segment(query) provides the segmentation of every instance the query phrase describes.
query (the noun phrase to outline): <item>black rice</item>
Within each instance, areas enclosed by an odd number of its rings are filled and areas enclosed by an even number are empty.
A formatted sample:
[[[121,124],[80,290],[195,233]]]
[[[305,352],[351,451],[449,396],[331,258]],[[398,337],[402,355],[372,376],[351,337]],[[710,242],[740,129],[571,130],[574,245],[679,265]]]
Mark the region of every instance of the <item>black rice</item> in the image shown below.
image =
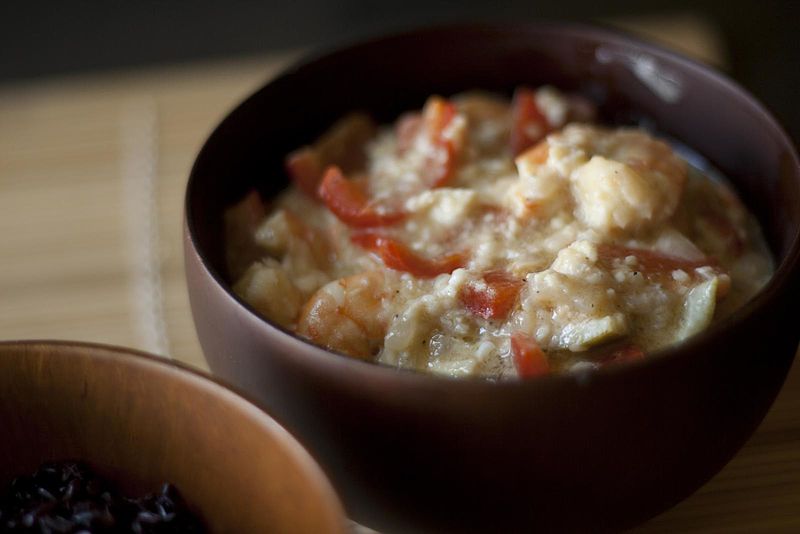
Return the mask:
[[[53,462],[44,464],[32,475],[18,477],[11,482],[6,496],[0,499],[0,532],[32,532],[44,534],[74,534],[119,533],[152,534],[181,533],[192,534],[207,532],[202,522],[189,509],[175,486],[169,483],[164,483],[159,492],[139,498],[131,498],[120,495],[108,482],[101,479],[84,464],[77,462]]]

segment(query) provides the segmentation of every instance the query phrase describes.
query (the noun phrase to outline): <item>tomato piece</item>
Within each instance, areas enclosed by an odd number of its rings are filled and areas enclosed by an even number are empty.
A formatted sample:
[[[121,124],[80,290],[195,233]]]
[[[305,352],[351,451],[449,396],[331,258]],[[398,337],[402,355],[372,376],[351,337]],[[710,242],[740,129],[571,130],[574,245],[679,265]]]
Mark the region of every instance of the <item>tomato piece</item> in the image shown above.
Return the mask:
[[[546,356],[533,337],[527,334],[520,332],[515,332],[511,334],[511,351],[514,364],[520,378],[530,378],[547,374],[549,371],[549,364]]]
[[[697,268],[705,266],[717,266],[717,262],[712,258],[703,258],[699,260],[689,260],[655,251],[631,248],[617,245],[602,244],[597,247],[599,257],[602,262],[609,266],[616,259],[622,259],[628,256],[636,256],[639,267],[646,274],[668,274],[679,269],[690,272]]]
[[[472,313],[485,319],[505,319],[508,315],[515,303],[520,290],[525,282],[504,271],[495,270],[484,273],[483,278],[486,286],[482,287],[473,283],[465,286],[459,296],[461,303]]]
[[[535,91],[524,87],[520,87],[515,90],[512,100],[512,119],[510,143],[513,155],[517,156],[543,139],[551,129],[547,119],[539,108],[535,98]]]
[[[357,183],[347,179],[339,168],[331,165],[326,171],[318,190],[319,196],[334,215],[343,222],[354,227],[370,227],[391,225],[397,223],[405,217],[405,213],[400,211],[390,212],[379,212],[370,204],[369,200]]]
[[[364,167],[366,156],[364,148],[370,138],[374,136],[377,127],[370,117],[362,113],[351,113],[338,121],[312,145],[303,147],[292,152],[285,159],[285,168],[292,181],[304,192],[310,196],[316,197],[319,184],[325,170],[331,165],[335,165],[347,172],[356,172]]]
[[[432,97],[427,101],[423,110],[422,121],[432,147],[432,151],[424,161],[422,179],[433,188],[443,187],[449,183],[454,176],[458,153],[455,139],[447,135],[447,130],[458,113],[454,104],[439,97]]]
[[[455,253],[432,259],[423,257],[417,254],[400,241],[391,237],[371,232],[363,232],[351,235],[351,240],[356,244],[378,255],[386,266],[392,269],[406,272],[421,278],[431,278],[445,273],[449,273],[465,264],[467,260],[463,254]]]
[[[638,347],[634,345],[625,345],[627,346],[620,347],[614,350],[603,358],[599,363],[603,366],[620,363],[640,360],[645,357],[645,353]]]

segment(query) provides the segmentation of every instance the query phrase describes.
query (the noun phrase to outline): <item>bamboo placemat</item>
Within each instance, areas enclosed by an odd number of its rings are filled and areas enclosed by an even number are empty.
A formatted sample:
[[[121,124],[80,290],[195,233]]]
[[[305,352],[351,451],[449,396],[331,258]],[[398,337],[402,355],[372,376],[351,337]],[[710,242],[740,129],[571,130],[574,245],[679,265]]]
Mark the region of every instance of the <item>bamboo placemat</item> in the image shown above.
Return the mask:
[[[190,317],[183,273],[181,225],[184,188],[194,156],[214,125],[238,102],[287,62],[288,54],[271,58],[63,79],[0,88],[0,338],[53,338],[89,340],[136,347],[163,355],[172,355],[197,366],[205,367]]]
[[[278,55],[227,62],[57,79],[0,87],[0,339],[51,338],[95,341],[139,348],[206,368],[192,325],[184,281],[181,241],[182,195],[193,158],[213,126],[235,104],[283,66],[294,54]],[[795,369],[764,423],[740,454],[713,480],[685,502],[639,529],[643,532],[800,532],[800,370]],[[645,30],[710,61],[724,64],[724,51],[712,27],[697,17],[682,16],[664,21],[624,21],[625,27]]]

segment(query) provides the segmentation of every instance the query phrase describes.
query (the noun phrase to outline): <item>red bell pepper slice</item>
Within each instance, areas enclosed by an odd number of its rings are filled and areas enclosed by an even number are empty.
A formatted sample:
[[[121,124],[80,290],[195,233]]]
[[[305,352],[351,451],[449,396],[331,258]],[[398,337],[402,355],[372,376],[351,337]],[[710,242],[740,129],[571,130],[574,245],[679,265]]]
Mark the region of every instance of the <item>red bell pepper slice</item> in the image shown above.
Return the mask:
[[[401,221],[406,215],[403,211],[384,212],[378,211],[372,204],[357,183],[347,179],[339,168],[331,165],[326,171],[318,190],[319,197],[336,217],[346,224],[353,227],[370,227],[391,225]]]
[[[497,319],[501,320],[506,318],[514,305],[524,282],[505,271],[495,270],[484,273],[483,277],[485,288],[473,283],[465,286],[459,296],[462,304],[472,313],[485,319]]]
[[[514,364],[520,378],[530,378],[543,375],[549,373],[549,364],[546,356],[533,337],[522,332],[515,332],[511,334],[511,351]]]
[[[443,187],[451,181],[455,174],[456,160],[458,156],[458,152],[455,140],[444,134],[457,114],[455,104],[439,97],[431,97],[424,107],[422,118],[424,127],[433,148],[432,153],[426,158],[423,169],[423,180],[433,188]]]
[[[320,181],[328,166],[335,165],[347,172],[356,172],[363,168],[366,157],[364,147],[375,134],[377,127],[370,117],[363,113],[350,113],[335,123],[317,140],[312,145],[302,147],[290,153],[285,159],[285,168],[291,179],[301,190],[310,196],[316,197]]]
[[[372,232],[363,232],[351,235],[351,240],[356,244],[378,255],[386,266],[392,269],[406,272],[421,278],[431,278],[445,273],[449,273],[465,264],[466,260],[465,255],[458,253],[450,254],[434,259],[426,258],[417,254],[397,239]]]
[[[510,142],[513,155],[517,156],[543,139],[551,129],[547,119],[537,105],[535,97],[535,91],[524,87],[520,87],[515,90],[512,100],[512,121]]]
[[[284,162],[286,170],[294,184],[307,195],[311,197],[316,197],[320,179],[323,173],[323,167],[317,152],[311,147],[303,147],[292,152],[286,157]]]

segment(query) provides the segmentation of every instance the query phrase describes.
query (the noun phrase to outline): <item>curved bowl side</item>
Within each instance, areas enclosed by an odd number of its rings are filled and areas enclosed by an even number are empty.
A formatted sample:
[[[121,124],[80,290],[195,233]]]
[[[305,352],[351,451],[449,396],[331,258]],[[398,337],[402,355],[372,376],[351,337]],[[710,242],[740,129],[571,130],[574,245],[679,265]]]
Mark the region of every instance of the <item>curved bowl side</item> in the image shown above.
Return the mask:
[[[798,342],[784,333],[791,325],[788,300],[770,313],[744,325],[721,342],[704,344],[691,353],[676,355],[582,383],[571,379],[505,385],[421,380],[408,373],[391,376],[349,370],[320,362],[293,338],[265,329],[262,321],[230,299],[190,255],[187,264],[190,280],[212,289],[191,298],[200,340],[213,371],[251,392],[307,446],[330,475],[352,518],[370,527],[388,531],[460,531],[513,530],[533,526],[547,530],[613,530],[649,519],[692,493],[727,463],[761,421],[784,379]],[[774,340],[765,351],[764,339]],[[337,358],[314,348],[331,360]]]
[[[255,406],[204,376],[124,349],[84,344],[44,342],[0,343],[0,426],[4,433],[0,445],[0,487],[6,487],[12,477],[33,472],[45,460],[83,459],[101,474],[134,495],[156,491],[163,481],[173,482],[214,532],[344,532],[344,520],[338,501],[327,480],[311,458],[287,432]]]
[[[385,38],[338,51],[289,70],[248,99],[219,126],[198,156],[187,190],[185,254],[192,309],[201,343],[213,371],[253,395],[306,444],[331,475],[352,517],[370,527],[388,530],[526,530],[617,529],[644,520],[683,499],[719,470],[751,434],[776,396],[796,350],[800,333],[791,323],[791,307],[799,295],[800,168],[793,145],[771,116],[737,85],[706,68],[668,52],[604,30],[584,26],[539,24],[509,27],[479,26],[426,30]],[[697,150],[729,176],[761,221],[780,266],[769,286],[742,310],[687,343],[642,362],[600,372],[584,382],[573,376],[554,376],[528,382],[492,384],[478,380],[459,381],[401,372],[331,354],[305,343],[259,317],[233,295],[225,278],[221,219],[224,208],[255,186],[268,199],[287,184],[281,165],[285,152],[312,140],[328,124],[352,108],[364,108],[382,121],[421,104],[430,93],[448,94],[475,87],[508,92],[516,85],[544,83],[580,91],[598,102],[604,119],[624,123],[645,119]],[[653,88],[660,78],[642,78],[643,60],[681,87],[678,101]]]

